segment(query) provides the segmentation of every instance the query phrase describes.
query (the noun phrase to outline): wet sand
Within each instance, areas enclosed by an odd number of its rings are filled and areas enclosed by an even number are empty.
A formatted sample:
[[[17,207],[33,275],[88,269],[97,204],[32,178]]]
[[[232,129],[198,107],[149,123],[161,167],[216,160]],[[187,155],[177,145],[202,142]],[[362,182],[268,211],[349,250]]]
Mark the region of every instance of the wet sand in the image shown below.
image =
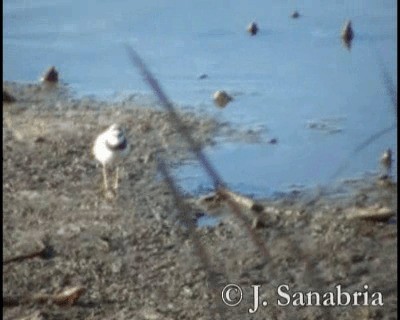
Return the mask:
[[[63,88],[4,83],[3,87],[18,101],[3,103],[3,259],[7,260],[37,252],[38,256],[8,262],[3,267],[3,297],[8,305],[3,308],[4,319],[301,319],[396,319],[397,309],[397,184],[387,180],[371,179],[354,183],[349,192],[319,196],[312,202],[308,196],[296,193],[277,199],[257,199],[258,206],[252,208],[241,202],[246,221],[254,227],[251,232],[266,247],[267,259],[263,257],[243,223],[231,215],[232,211],[215,198],[186,200],[192,208],[193,220],[202,212],[221,215],[221,222],[213,227],[197,228],[196,235],[207,251],[213,274],[207,272],[194,249],[193,239],[184,225],[177,221],[177,210],[170,190],[157,173],[156,157],[163,157],[171,167],[193,157],[164,112],[154,108],[145,108],[132,101],[111,102],[74,98]],[[96,136],[114,122],[124,124],[133,149],[123,168],[118,195],[112,201],[105,198],[102,189],[101,169],[91,154],[91,147]],[[343,291],[368,293],[368,306],[289,306],[279,306],[277,290],[282,285],[287,285],[291,291],[335,292],[337,284]],[[181,117],[201,146],[211,145],[220,133],[217,121],[191,113],[182,113]],[[221,291],[228,283],[235,283],[243,287],[243,300],[238,307],[228,307],[222,303]],[[79,297],[66,306],[59,306],[54,299],[38,299],[39,294],[53,296],[70,287],[82,288]],[[260,285],[260,298],[269,302],[250,315],[248,309],[254,307],[252,285]],[[371,306],[377,295],[381,293],[383,306]],[[390,214],[380,220],[375,213],[383,208]],[[357,217],[364,211],[370,212],[369,220]]]

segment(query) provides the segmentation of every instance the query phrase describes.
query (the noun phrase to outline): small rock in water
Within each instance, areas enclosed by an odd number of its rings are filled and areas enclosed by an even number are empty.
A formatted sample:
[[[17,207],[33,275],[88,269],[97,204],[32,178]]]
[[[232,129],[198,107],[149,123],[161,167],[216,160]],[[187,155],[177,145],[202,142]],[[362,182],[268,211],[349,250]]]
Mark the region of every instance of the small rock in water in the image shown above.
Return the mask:
[[[208,78],[208,75],[206,74],[202,74],[197,78],[201,80],[204,79]]]
[[[221,107],[225,107],[229,102],[233,100],[233,99],[229,94],[222,90],[218,90],[220,91],[216,91],[213,96],[214,102],[217,106]]]
[[[53,83],[57,83],[58,81],[58,73],[54,66],[52,66],[45,72],[41,79],[42,82]]]
[[[254,22],[253,22],[249,24],[247,28],[247,30],[252,36],[257,34],[257,33],[259,29],[256,23]]]
[[[294,11],[291,15],[291,18],[296,19],[300,17],[300,15],[298,11]]]
[[[341,33],[341,37],[345,46],[349,49],[351,48],[351,43],[354,37],[354,32],[353,32],[351,20],[347,20],[343,28]]]

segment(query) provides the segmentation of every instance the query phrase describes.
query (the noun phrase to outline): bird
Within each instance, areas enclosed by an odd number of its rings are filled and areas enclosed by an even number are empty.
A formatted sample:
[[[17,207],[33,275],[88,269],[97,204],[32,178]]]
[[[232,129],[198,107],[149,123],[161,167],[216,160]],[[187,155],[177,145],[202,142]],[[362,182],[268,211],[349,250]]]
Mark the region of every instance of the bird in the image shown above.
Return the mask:
[[[98,135],[94,142],[93,151],[94,156],[98,162],[102,163],[103,171],[103,178],[104,190],[106,194],[109,194],[109,188],[107,176],[107,167],[113,164],[116,164],[116,169],[115,180],[113,188],[117,193],[118,185],[118,178],[119,165],[129,153],[130,149],[125,133],[124,129],[117,124],[112,124],[107,130]]]
[[[392,157],[392,152],[390,148],[383,152],[383,153],[380,159],[380,162],[381,164],[388,174],[390,173],[392,165],[393,160]]]

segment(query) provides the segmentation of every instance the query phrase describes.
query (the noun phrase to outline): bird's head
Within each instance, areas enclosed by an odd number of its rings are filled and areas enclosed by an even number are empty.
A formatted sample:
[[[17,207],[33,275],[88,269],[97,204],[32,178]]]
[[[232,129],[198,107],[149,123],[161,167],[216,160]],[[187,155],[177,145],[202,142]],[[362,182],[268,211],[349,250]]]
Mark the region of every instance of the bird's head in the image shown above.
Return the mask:
[[[115,146],[119,145],[125,141],[126,140],[125,133],[124,129],[119,125],[118,124],[114,124],[109,127],[107,136],[107,141],[111,146]]]

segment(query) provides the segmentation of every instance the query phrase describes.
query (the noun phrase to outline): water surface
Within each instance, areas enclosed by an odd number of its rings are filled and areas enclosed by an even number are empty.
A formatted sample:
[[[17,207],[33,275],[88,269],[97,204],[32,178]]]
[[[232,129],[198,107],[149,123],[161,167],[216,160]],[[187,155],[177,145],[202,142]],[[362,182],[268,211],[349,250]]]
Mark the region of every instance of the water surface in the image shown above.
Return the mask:
[[[244,130],[264,127],[262,143],[239,143],[226,140],[206,149],[207,154],[226,182],[236,191],[264,195],[301,186],[307,187],[331,183],[332,176],[341,165],[365,139],[397,122],[382,74],[383,65],[393,83],[397,84],[397,1],[307,1],[299,2],[261,1],[169,1],[25,1],[5,0],[3,4],[3,48],[3,79],[26,82],[36,81],[48,66],[55,65],[61,74],[62,80],[68,84],[78,96],[93,95],[100,98],[113,99],[132,93],[152,94],[135,68],[130,65],[123,44],[128,43],[134,47],[150,67],[171,99],[181,107],[212,115]],[[381,152],[391,147],[397,159],[396,127],[369,145],[355,156],[335,179],[364,175],[379,171],[378,162]],[[190,162],[174,172],[187,192],[201,192],[212,187],[196,163]],[[343,47],[339,38],[341,27],[348,18],[352,20],[356,34],[350,51]],[[235,100],[223,110],[215,108],[211,99],[213,92],[222,88],[234,95]],[[260,33],[251,38],[244,29],[252,20],[258,22]],[[302,16],[298,19],[288,18],[293,10],[298,10]],[[279,143],[272,145],[266,142],[275,137]],[[326,126],[322,130],[313,127],[312,123]],[[207,74],[208,78],[199,81],[200,74]]]

